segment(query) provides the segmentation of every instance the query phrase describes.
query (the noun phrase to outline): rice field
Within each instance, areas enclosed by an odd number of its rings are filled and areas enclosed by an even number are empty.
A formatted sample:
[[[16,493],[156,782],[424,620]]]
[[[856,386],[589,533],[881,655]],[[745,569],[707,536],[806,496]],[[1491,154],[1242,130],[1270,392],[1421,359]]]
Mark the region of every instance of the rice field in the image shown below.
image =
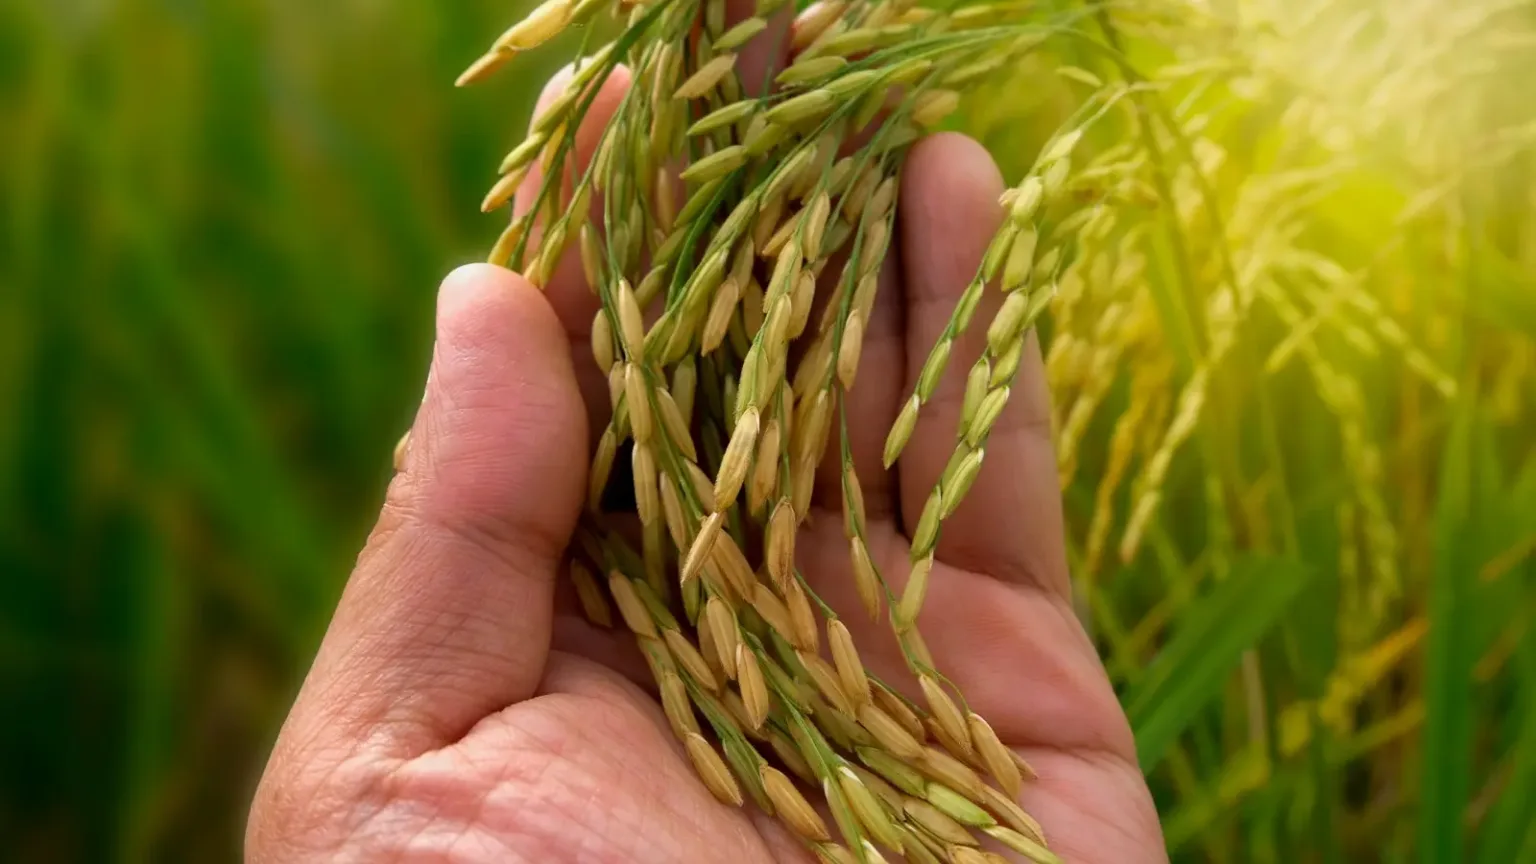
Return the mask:
[[[1521,84],[1536,80],[1536,5],[1518,0],[1372,2],[1189,1],[1106,5],[1133,74],[1145,77],[1149,122],[1109,124],[1085,146],[1121,183],[1103,191],[1128,240],[1076,260],[1043,324],[1079,605],[1128,709],[1175,861],[1536,861],[1536,289],[1536,108]],[[436,282],[453,265],[485,257],[502,226],[477,211],[501,155],[521,138],[534,94],[575,41],[540,48],[487,85],[454,91],[452,80],[523,7],[494,3],[25,0],[0,6],[0,662],[6,694],[0,719],[0,830],[20,861],[212,861],[236,856],[249,791],[388,481],[391,449],[420,400]],[[1056,127],[1112,69],[1066,44],[969,93],[952,125],[978,136],[1017,182]]]

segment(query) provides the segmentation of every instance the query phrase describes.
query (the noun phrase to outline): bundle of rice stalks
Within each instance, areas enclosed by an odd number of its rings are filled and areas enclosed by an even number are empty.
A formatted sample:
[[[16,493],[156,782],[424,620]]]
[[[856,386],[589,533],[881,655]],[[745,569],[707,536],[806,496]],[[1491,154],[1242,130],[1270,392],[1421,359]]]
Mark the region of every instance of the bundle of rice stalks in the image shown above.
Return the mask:
[[[825,861],[992,861],[988,837],[1036,862],[1056,861],[1037,823],[1014,802],[1032,773],[934,665],[917,626],[940,533],[983,469],[991,428],[1009,401],[1029,334],[1047,317],[1062,487],[1077,478],[1081,442],[1107,402],[1122,404],[1094,476],[1092,517],[1074,548],[1079,580],[1090,582],[1109,557],[1134,561],[1153,530],[1177,453],[1193,439],[1215,454],[1204,487],[1210,569],[1224,579],[1235,548],[1268,530],[1262,511],[1241,500],[1240,454],[1199,435],[1220,376],[1260,309],[1287,328],[1268,348],[1266,375],[1299,359],[1338,424],[1351,492],[1339,505],[1345,559],[1370,571],[1344,587],[1339,624],[1343,648],[1363,651],[1381,637],[1401,595],[1399,536],[1385,502],[1380,453],[1368,433],[1359,384],[1319,344],[1337,338],[1363,352],[1394,351],[1434,398],[1452,399],[1458,384],[1360,283],[1366,276],[1300,242],[1298,213],[1338,175],[1309,171],[1308,149],[1275,156],[1272,176],[1223,196],[1216,183],[1228,154],[1205,133],[1224,108],[1203,103],[1214,80],[1254,101],[1241,75],[1280,61],[1258,41],[1250,58],[1226,45],[1224,24],[1185,4],[1139,7],[995,2],[934,9],[906,0],[829,0],[794,14],[779,0],[732,14],[724,0],[548,0],[502,36],[459,80],[474,83],[571,27],[590,25],[565,83],[503,162],[483,209],[516,208],[489,258],[544,286],[572,247],[601,308],[592,324],[592,356],[608,377],[612,412],[594,447],[588,508],[570,574],[589,619],[632,630],[651,669],[667,717],[704,783],[720,800],[773,813]],[[1022,68],[1052,76],[1058,121],[999,204],[1006,216],[887,436],[885,467],[898,461],[962,334],[983,329],[986,349],[970,368],[953,454],[913,528],[904,572],[884,572],[871,555],[845,414],[893,231],[905,150],[959,107],[963,94],[1017,79]],[[850,630],[796,568],[794,550],[823,460],[838,460],[851,577],[868,615],[889,622],[916,686],[881,680],[864,667]],[[1289,122],[1312,124],[1324,149],[1397,129],[1414,114],[1389,99],[1375,114],[1341,119],[1337,100],[1295,98]],[[1137,63],[1121,48],[1123,30],[1169,55]],[[593,108],[615,74],[630,81],[609,117]],[[1244,681],[1263,707],[1257,668],[1247,656]],[[990,321],[974,315],[988,291],[1001,299]],[[1435,129],[1414,128],[1415,140],[1442,147]],[[750,61],[767,55],[788,57],[782,68]],[[1418,171],[1440,165],[1426,144]],[[1288,513],[1282,480],[1272,508]],[[633,508],[637,531],[615,512]]]

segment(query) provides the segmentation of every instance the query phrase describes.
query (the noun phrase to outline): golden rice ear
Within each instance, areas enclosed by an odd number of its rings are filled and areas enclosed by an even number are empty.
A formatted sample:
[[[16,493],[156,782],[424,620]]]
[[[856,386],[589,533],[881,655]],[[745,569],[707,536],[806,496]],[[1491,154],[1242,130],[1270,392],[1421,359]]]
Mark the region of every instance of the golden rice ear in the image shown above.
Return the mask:
[[[705,788],[727,805],[751,802],[784,824],[825,862],[988,862],[983,843],[1048,856],[1034,821],[1011,798],[1033,774],[944,680],[918,628],[941,531],[985,466],[985,447],[1023,364],[1025,338],[1078,249],[1053,228],[1079,186],[1078,137],[1064,131],[998,209],[1006,222],[932,348],[885,441],[887,468],[898,460],[928,403],[939,398],[955,343],[968,331],[985,292],[1007,288],[1001,311],[987,324],[988,348],[967,378],[955,453],[913,526],[909,571],[899,592],[886,582],[870,548],[880,536],[844,440],[848,414],[876,317],[881,273],[895,240],[902,154],[923,129],[944,121],[979,79],[1036,47],[1006,27],[1007,11],[988,2],[946,11],[918,8],[913,0],[832,0],[801,13],[788,36],[796,54],[776,77],[780,90],[753,97],[738,59],[787,0],[758,0],[751,18],[728,26],[723,0],[693,6],[595,0],[546,0],[501,36],[461,79],[469,84],[600,13],[614,11],[623,36],[586,54],[562,91],[503,160],[482,206],[506,207],[530,177],[541,177],[538,192],[497,240],[489,258],[545,286],[579,269],[597,305],[587,348],[608,385],[609,415],[595,444],[572,584],[588,621],[630,629],[654,678],[661,708]],[[810,522],[818,474],[839,477],[850,584],[874,625],[840,618],[817,591],[825,575],[797,570],[798,533]],[[575,137],[603,82],[621,60],[629,68],[633,94],[584,148],[591,165],[574,165]],[[864,666],[872,639],[893,637],[919,686],[912,702]],[[639,533],[621,529],[625,517],[602,510],[631,489]],[[899,50],[929,27],[944,37],[914,58]],[[1114,227],[1078,218],[1079,229],[1109,243]]]

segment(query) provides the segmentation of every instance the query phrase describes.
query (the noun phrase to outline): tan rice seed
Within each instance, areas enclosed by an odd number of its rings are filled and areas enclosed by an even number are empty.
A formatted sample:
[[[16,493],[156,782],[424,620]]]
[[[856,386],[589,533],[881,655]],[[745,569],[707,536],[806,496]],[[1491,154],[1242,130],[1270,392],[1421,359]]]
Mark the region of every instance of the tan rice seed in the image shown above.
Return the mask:
[[[925,795],[927,801],[935,807],[960,823],[975,827],[988,827],[996,824],[996,820],[978,805],[953,789],[940,783],[929,783]]]
[[[755,514],[760,513],[775,492],[779,474],[779,460],[781,453],[781,423],[775,418],[769,421],[760,434],[751,474],[747,481],[749,511]]]
[[[857,722],[854,717],[834,707],[817,693],[811,692],[807,698],[810,708],[810,713],[817,727],[839,750],[850,750],[859,746],[873,746],[876,742]]]
[[[676,484],[667,476],[663,475],[659,483],[660,499],[667,528],[676,549],[687,550],[690,540],[690,529],[684,514]]]
[[[480,210],[484,213],[489,213],[508,204],[516,193],[526,175],[528,166],[523,166],[503,174],[488,192],[482,202]]]
[[[1021,755],[1017,751],[1009,750],[1015,763],[1018,767],[1024,780],[1032,781],[1038,779],[1038,774],[1029,762]]]
[[[620,410],[625,394],[626,370],[628,364],[620,362],[613,365],[608,371],[608,381],[610,406],[615,412],[615,420],[627,433],[629,425],[627,408]]]
[[[863,540],[854,536],[850,541],[850,552],[855,586],[860,599],[871,620],[879,620],[882,608],[882,590],[879,577]]]
[[[858,707],[858,720],[870,733],[880,745],[899,758],[912,759],[918,758],[922,752],[922,744],[907,731],[900,723],[879,707],[871,702]]]
[[[870,165],[863,171],[846,196],[843,205],[845,215],[851,220],[858,220],[871,200],[877,188],[883,181],[883,174],[877,165]]]
[[[1006,385],[1016,374],[1020,366],[1026,341],[1026,335],[1022,334],[1013,341],[999,358],[989,381],[990,386],[996,388]]]
[[[922,796],[926,794],[926,782],[920,772],[891,754],[879,749],[870,747],[862,747],[855,750],[861,762],[889,782],[909,795]]]
[[[648,443],[654,434],[653,416],[651,410],[648,389],[643,372],[637,364],[628,362],[625,366],[625,394],[632,435],[637,442]]]
[[[905,651],[910,655],[920,668],[934,668],[934,661],[925,641],[918,630],[913,629],[898,634],[898,641]]]
[[[1002,387],[993,390],[983,399],[965,434],[965,440],[973,447],[979,447],[991,430],[1006,406],[1011,394],[1010,387]]]
[[[694,162],[680,174],[681,178],[687,182],[701,184],[724,178],[744,165],[750,156],[744,145],[733,145],[722,149]],[[685,221],[683,214],[679,214],[679,221]]]
[[[591,328],[591,348],[593,357],[598,369],[602,371],[611,370],[616,362],[612,329],[606,312],[600,309],[594,317]]]
[[[662,634],[663,639],[681,668],[694,678],[699,685],[712,692],[719,692],[720,683],[697,648],[679,630],[667,629]]]
[[[685,421],[693,416],[697,384],[697,366],[691,358],[679,364],[673,371],[670,392],[675,401],[679,412]]]
[[[794,579],[795,547],[798,520],[791,502],[781,499],[775,506],[765,529],[765,557],[768,571],[776,586],[783,590]],[[760,459],[760,464],[771,464],[778,457],[776,452],[772,461]]]
[[[844,327],[841,343],[838,350],[837,365],[838,378],[845,390],[853,388],[863,349],[864,323],[862,315],[856,310],[848,319]]]
[[[632,450],[632,471],[638,517],[643,525],[655,524],[661,517],[658,486],[658,478],[655,458],[650,447],[646,444],[636,444]]]
[[[882,219],[888,214],[896,199],[899,188],[898,178],[892,176],[886,178],[875,188],[866,207],[865,219]]]
[[[624,621],[631,631],[642,636],[658,638],[655,624],[629,579],[615,570],[609,576],[609,589]]]
[[[799,14],[792,24],[791,48],[796,52],[803,50],[818,38],[836,21],[840,19],[848,4],[845,0],[829,0],[829,2],[815,4]]]
[[[812,806],[784,773],[766,764],[761,770],[762,785],[778,816],[799,836],[810,841],[823,842],[830,839],[830,834],[825,823]]]
[[[725,516],[717,510],[704,521],[697,536],[693,540],[686,557],[680,580],[685,583],[696,577],[705,564],[710,559],[713,546],[720,535]]]
[[[924,603],[934,562],[932,552],[913,562],[894,616],[894,623],[898,631],[905,631],[915,626]]]
[[[641,310],[634,292],[628,281],[620,277],[617,286],[617,304],[621,338],[626,355],[632,361],[640,361],[643,357],[645,331]]]
[[[1015,291],[1028,283],[1035,264],[1035,256],[1038,239],[1038,231],[1032,226],[1017,229],[1017,233],[1003,269],[1002,289],[1007,292]]]
[[[788,612],[784,605],[774,594],[772,589],[764,583],[758,583],[751,597],[751,604],[760,617],[776,632],[787,640],[792,638],[794,628],[790,620]]]
[[[771,710],[771,702],[770,695],[755,655],[745,643],[739,643],[737,647],[736,665],[741,698],[747,713],[749,729],[758,730],[762,728]]]
[[[830,196],[825,190],[817,194],[805,211],[802,233],[803,254],[809,260],[817,260],[820,256],[831,210]]]
[[[797,339],[804,333],[812,312],[816,291],[816,278],[814,273],[808,271],[800,273],[795,284],[792,298],[792,312],[789,329],[790,338]]]
[[[716,512],[727,510],[739,495],[754,453],[760,426],[759,411],[754,407],[748,409],[738,418],[721,463],[714,490],[713,502]]]
[[[963,502],[979,474],[985,453],[985,449],[976,449],[962,458],[952,476],[943,483],[940,519],[948,519]]]
[[[865,860],[869,864],[888,864],[888,861],[868,838],[861,843]],[[901,842],[901,838],[897,834],[896,839],[897,844]]]
[[[795,127],[823,117],[837,106],[838,100],[834,94],[824,89],[817,89],[799,95],[779,103],[765,113],[764,118],[769,124],[787,127]]]
[[[694,495],[706,512],[713,512],[713,491],[714,483],[698,464],[693,461],[685,461],[684,466],[690,480]]]
[[[512,254],[526,231],[527,223],[526,219],[520,219],[511,223],[499,236],[487,258],[488,262],[495,265],[505,267],[509,265]]]
[[[812,50],[819,55],[849,56],[868,52],[880,43],[882,34],[878,28],[869,24],[867,18],[859,27],[834,33],[828,33],[814,45]],[[870,12],[872,14],[887,4],[882,4]]]
[[[740,634],[734,614],[726,602],[718,597],[711,597],[706,601],[703,611],[703,625],[699,632],[709,632],[720,665],[730,678],[737,678],[738,672],[736,664],[737,650],[740,645]]]
[[[466,87],[484,80],[509,62],[515,56],[515,52],[493,50],[476,59],[455,81],[455,86],[461,88]]]
[[[788,639],[797,650],[813,652],[819,650],[819,634],[816,617],[807,594],[796,579],[792,577],[785,585],[783,593],[792,631]]]
[[[700,651],[713,672],[721,679],[734,679],[734,670],[727,670],[722,663],[720,657],[720,651],[713,634],[703,618],[698,618],[698,624],[697,635]],[[702,608],[698,612],[702,616]]]
[[[514,53],[531,49],[552,38],[560,32],[570,20],[575,4],[572,0],[547,0],[527,14],[523,19],[511,27],[496,40],[494,47],[497,51]]]
[[[894,465],[907,444],[915,428],[921,404],[918,396],[914,395],[905,403],[893,424],[886,441],[883,456],[884,467],[889,468]]]
[[[1011,798],[994,787],[984,786],[981,802],[1001,822],[1016,831],[1044,845],[1046,840],[1043,830],[1038,822]]]
[[[1018,186],[1010,210],[1010,219],[1021,229],[1029,226],[1044,197],[1044,186],[1043,179],[1036,175],[1030,175]]]
[[[766,259],[775,257],[777,250],[769,251],[768,246],[780,228],[786,202],[784,196],[768,197],[765,203],[759,208],[749,235],[752,245],[759,256]]]
[[[1001,826],[985,829],[985,833],[1037,864],[1062,864],[1062,859],[1043,845],[1020,833]]]
[[[617,452],[617,437],[610,425],[600,437],[589,473],[589,483],[587,505],[589,510],[595,513],[599,512],[603,493],[606,487]]]
[[[722,692],[721,700],[730,714],[732,719],[739,727],[743,735],[757,741],[766,741],[765,728],[753,728],[751,724],[751,716],[742,698],[737,692],[727,689]]]
[[[919,717],[906,702],[884,686],[877,685],[873,689],[874,703],[899,724],[910,735],[921,744],[926,739],[926,731]]]
[[[578,561],[572,560],[570,570],[570,577],[575,588],[579,602],[588,621],[599,627],[611,628],[613,624],[611,610],[606,598],[590,570]]]
[[[964,716],[954,702],[935,679],[927,675],[921,675],[918,680],[933,719],[956,744],[960,745],[960,755],[969,758],[973,752],[968,726]]]
[[[793,241],[793,232],[790,232],[789,239],[780,247],[770,253],[774,258],[775,263],[768,283],[765,304],[770,300],[775,300],[793,291],[796,283],[800,277],[804,262],[799,245]],[[786,224],[793,224],[793,220],[789,220]]]
[[[855,469],[851,463],[844,466],[841,480],[843,507],[843,517],[845,537],[863,536],[866,521],[864,499],[862,487]]]
[[[813,456],[806,456],[797,460],[792,468],[791,483],[791,491],[793,507],[797,513],[807,513],[810,503],[814,487],[817,459]]]
[[[824,430],[829,428],[833,399],[829,390],[818,389],[811,394],[800,394],[794,421],[794,434],[792,439],[791,456],[796,461],[808,458],[819,460],[822,454],[820,446]],[[802,515],[806,513],[805,508],[796,505],[796,513]]]
[[[763,17],[750,17],[738,23],[723,33],[715,43],[715,49],[720,50],[734,50],[745,44],[769,25]]]
[[[759,583],[749,563],[732,536],[727,532],[723,532],[714,545],[712,560],[714,567],[729,584],[734,591],[743,597],[750,596],[754,593]]]
[[[844,693],[835,669],[824,659],[817,654],[804,651],[799,651],[798,656],[813,684],[832,707],[843,714],[852,716],[855,712],[851,699]]]
[[[724,340],[730,323],[735,315],[740,296],[740,286],[733,280],[728,278],[723,281],[717,290],[708,311],[700,339],[700,353],[709,354],[716,350]]]
[[[770,303],[763,326],[763,340],[765,344],[776,349],[787,344],[789,336],[789,329],[792,316],[792,299],[788,296],[779,296]]]
[[[697,462],[698,456],[688,423],[672,394],[665,389],[657,389],[655,393],[656,403],[663,427],[671,444],[678,449],[683,457],[691,463]]]
[[[736,54],[724,53],[715,57],[703,65],[678,87],[672,94],[673,99],[685,100],[698,98],[707,95],[727,75],[735,68]]]
[[[968,727],[982,765],[1010,797],[1016,798],[1022,790],[1022,775],[1010,749],[1005,746],[988,722],[974,712],[967,716]]]
[[[769,744],[786,768],[804,783],[815,784],[816,778],[804,756],[791,739],[777,731],[770,731],[768,737]]]
[[[838,784],[850,808],[860,824],[881,844],[899,853],[903,848],[902,839],[884,808],[876,797],[849,767],[841,767],[837,773]]]
[[[949,851],[950,864],[992,864],[986,854],[978,850],[965,846],[953,846]]]
[[[906,842],[904,853],[911,864],[947,864],[948,858],[944,847],[929,834],[910,825],[901,826]]]
[[[664,670],[659,677],[659,687],[663,709],[674,734],[680,740],[687,740],[688,736],[702,734],[683,680],[674,671]]]
[[[930,737],[939,743],[944,750],[960,758],[973,768],[978,768],[974,752],[968,754],[964,752],[963,742],[954,738],[951,734],[930,717],[924,722]]]
[[[819,57],[815,58],[797,60],[777,75],[774,81],[783,86],[793,86],[822,81],[840,71],[848,65],[846,59],[839,57]]]
[[[977,841],[966,827],[946,814],[924,801],[913,798],[909,798],[904,801],[903,810],[912,821],[940,840],[950,844],[969,846],[978,845]]]
[[[991,370],[987,357],[981,357],[968,373],[961,409],[961,428],[969,428],[990,388]]]
[[[776,228],[769,237],[761,251],[763,257],[777,257],[789,246],[790,242],[796,236],[801,224],[802,213],[784,220]]]
[[[920,126],[932,126],[943,120],[959,106],[960,95],[956,90],[937,89],[923,92],[916,98],[910,115],[912,120]]]
[[[890,784],[876,774],[862,767],[850,763],[848,766],[880,801],[890,816],[894,819],[900,819],[902,810],[902,803],[905,796]]]
[[[739,807],[743,802],[743,796],[737,783],[717,751],[700,734],[690,734],[685,740],[685,748],[697,772],[707,787],[720,802]]]
[[[834,663],[842,689],[856,708],[871,704],[870,684],[851,634],[842,620],[832,619],[827,624],[828,639]]]
[[[642,280],[635,290],[636,301],[642,308],[655,299],[663,286],[663,281],[669,273],[665,267],[658,266],[653,268]],[[615,238],[615,245],[623,238]]]
[[[824,864],[864,864],[847,848],[837,844],[825,843],[814,848],[819,860]]]
[[[935,488],[927,500],[912,537],[912,554],[917,555],[927,555],[932,551],[936,543],[942,509],[942,490]]]
[[[924,748],[923,756],[909,763],[926,776],[973,799],[979,799],[985,786],[977,773],[973,769],[946,753],[931,746]]]

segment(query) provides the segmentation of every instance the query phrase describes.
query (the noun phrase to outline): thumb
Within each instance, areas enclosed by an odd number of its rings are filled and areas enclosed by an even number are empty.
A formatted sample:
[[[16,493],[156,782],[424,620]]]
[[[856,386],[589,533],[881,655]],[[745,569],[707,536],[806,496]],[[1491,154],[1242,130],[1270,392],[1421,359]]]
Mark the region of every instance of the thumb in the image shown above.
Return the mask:
[[[563,329],[544,297],[519,275],[487,265],[474,265],[450,274],[439,294],[436,344],[427,391],[378,523],[351,578],[289,723],[315,723],[315,736],[345,735],[354,741],[382,744],[395,755],[410,756],[457,739],[484,716],[534,694],[549,650],[555,574],[579,513],[585,483],[586,421]]]

